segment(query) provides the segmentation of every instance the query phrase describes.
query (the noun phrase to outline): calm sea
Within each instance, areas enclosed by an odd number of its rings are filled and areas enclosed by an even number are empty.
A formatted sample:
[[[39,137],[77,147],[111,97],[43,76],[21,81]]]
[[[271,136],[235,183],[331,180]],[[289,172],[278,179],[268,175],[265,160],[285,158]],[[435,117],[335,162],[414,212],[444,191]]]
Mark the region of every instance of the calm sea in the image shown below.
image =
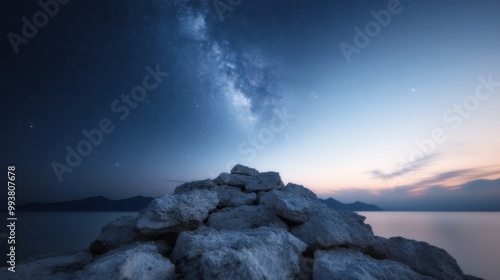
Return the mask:
[[[474,275],[490,280],[500,279],[500,212],[358,212],[367,217],[366,222],[372,226],[375,234],[383,237],[400,236],[427,242],[442,248],[455,257],[465,273]],[[111,221],[123,215],[135,215],[137,212],[82,212],[70,213],[50,212],[48,213],[18,213],[16,244],[16,254],[18,260],[52,251],[71,249],[82,249],[87,247],[99,234],[102,227]],[[4,238],[0,244],[2,266],[5,265],[7,246]]]
[[[500,279],[500,212],[358,212],[367,218],[365,222],[371,225],[375,234],[384,237],[400,236],[425,242],[443,248],[457,260],[464,273],[490,280]]]

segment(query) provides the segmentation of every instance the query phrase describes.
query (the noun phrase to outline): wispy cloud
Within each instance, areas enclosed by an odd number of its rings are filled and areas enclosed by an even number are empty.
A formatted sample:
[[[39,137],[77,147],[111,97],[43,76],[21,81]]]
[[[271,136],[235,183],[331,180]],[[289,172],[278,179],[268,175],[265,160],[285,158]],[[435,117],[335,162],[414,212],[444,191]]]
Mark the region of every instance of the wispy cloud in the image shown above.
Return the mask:
[[[400,165],[396,170],[389,172],[384,172],[379,169],[375,169],[367,172],[372,175],[372,178],[385,180],[392,179],[398,177],[402,177],[409,173],[411,173],[421,169],[429,165],[436,160],[437,160],[440,154],[438,153],[434,153],[426,155],[417,161],[415,161],[410,163],[405,166]]]
[[[489,166],[487,167],[474,168],[455,170],[442,173],[426,178],[408,186],[403,186],[409,188],[426,188],[436,186],[449,187],[458,186],[468,181],[473,180],[484,178],[492,176],[500,176],[500,171],[497,166]]]
[[[371,189],[346,189],[329,193],[335,198],[345,202],[351,202],[356,200],[360,200],[364,202],[373,203],[390,210],[455,210],[459,209],[470,210],[483,210],[500,209],[500,174],[500,166],[496,165],[476,168],[453,170],[433,175],[418,181],[409,185],[401,185],[393,188],[374,191]]]

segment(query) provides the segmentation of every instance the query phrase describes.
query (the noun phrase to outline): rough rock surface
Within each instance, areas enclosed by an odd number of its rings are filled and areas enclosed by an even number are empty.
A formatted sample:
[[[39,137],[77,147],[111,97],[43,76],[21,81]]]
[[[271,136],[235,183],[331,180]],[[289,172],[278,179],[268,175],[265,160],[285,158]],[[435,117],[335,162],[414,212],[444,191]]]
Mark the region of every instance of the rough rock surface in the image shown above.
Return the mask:
[[[276,188],[278,189],[284,186],[282,181],[278,172],[266,172],[262,173],[259,173],[245,184],[245,189],[247,192],[266,191],[271,190]]]
[[[370,226],[363,223],[364,217],[354,212],[342,210],[335,210],[325,207],[318,207],[307,221],[300,225],[292,227],[290,232],[310,246],[314,248],[329,248],[341,246],[347,246],[364,248],[373,244],[374,240],[373,233]]]
[[[248,205],[238,207],[223,209],[217,212],[212,213],[208,219],[207,226],[220,230],[226,229],[227,230],[238,230],[251,229],[264,226],[287,229],[289,227],[273,213],[261,205],[254,206]]]
[[[358,252],[345,249],[335,249],[337,250],[328,251],[316,250],[315,255],[313,274],[313,280],[334,279],[367,279],[390,280],[396,279],[401,280],[417,280],[432,279],[417,273],[404,264],[389,260],[377,260]]]
[[[207,228],[192,232],[184,232],[180,234],[172,255],[172,259],[182,273],[185,273],[187,279],[293,279],[295,275],[299,273],[299,265],[301,254],[306,248],[305,244],[283,229],[274,229],[263,227],[258,229],[238,231],[219,231]]]
[[[97,239],[92,243],[90,248],[93,253],[98,254],[102,254],[108,251],[119,247],[125,245],[129,244],[142,239],[141,234],[135,227],[136,223],[136,217],[130,216],[123,216],[103,227],[101,233]]]
[[[0,279],[8,280],[29,279],[36,279],[47,280],[51,279],[60,280],[71,280],[75,278],[75,273],[93,260],[92,254],[88,251],[63,251],[61,252],[56,252],[31,258],[16,265],[15,273],[8,271],[6,267],[2,267],[0,271]]]
[[[219,203],[220,206],[229,207],[234,207],[238,206],[251,204],[255,202],[257,197],[257,193],[246,193],[242,192],[239,188],[227,186],[217,187],[216,190],[220,202]]]
[[[87,251],[52,253],[17,263],[15,273],[9,272],[6,267],[0,268],[0,279],[232,279],[449,279],[480,279],[472,276],[464,275],[454,259],[445,251],[428,244],[398,237],[387,239],[374,236],[370,226],[364,223],[365,218],[352,211],[330,209],[319,202],[315,194],[303,186],[292,184],[284,185],[278,172],[259,172],[255,169],[237,164],[229,173],[222,173],[213,180],[209,179],[182,184],[174,192],[155,199],[135,217],[122,217],[108,224]]]
[[[109,252],[93,261],[77,274],[75,279],[79,280],[98,279],[135,279],[140,280],[171,279],[175,279],[175,267],[170,261],[159,254],[156,244],[143,244],[139,243],[126,246]]]
[[[242,164],[236,164],[231,170],[231,174],[238,174],[250,176],[257,176],[259,173],[256,169],[241,165]]]
[[[175,188],[174,193],[175,194],[188,193],[194,190],[202,190],[200,189],[210,190],[217,186],[217,185],[213,180],[209,179],[204,179],[206,180],[202,180],[190,182],[185,183]]]
[[[240,174],[221,173],[218,177],[213,180],[217,185],[224,185],[233,186],[237,187],[244,188],[247,183],[255,179],[254,177]]]
[[[196,228],[208,217],[209,211],[214,210],[219,202],[216,192],[205,190],[194,190],[188,193],[173,195],[166,195],[155,199],[138,215],[136,228],[142,233],[146,235],[155,236],[170,232],[180,232],[184,230],[191,230]]]
[[[393,237],[388,239],[380,237],[377,237],[373,248],[373,252],[376,257],[393,260],[407,265],[413,270],[422,274],[434,277],[438,279],[460,279],[463,277],[463,273],[455,259],[444,250],[426,243],[408,239],[401,237]]]
[[[310,216],[314,211],[314,209],[321,206],[318,203],[316,195],[309,190],[302,186],[294,184],[287,184],[285,187],[279,190],[274,189],[266,193],[260,198],[259,202],[267,207],[276,214],[293,222],[302,223],[308,220]]]

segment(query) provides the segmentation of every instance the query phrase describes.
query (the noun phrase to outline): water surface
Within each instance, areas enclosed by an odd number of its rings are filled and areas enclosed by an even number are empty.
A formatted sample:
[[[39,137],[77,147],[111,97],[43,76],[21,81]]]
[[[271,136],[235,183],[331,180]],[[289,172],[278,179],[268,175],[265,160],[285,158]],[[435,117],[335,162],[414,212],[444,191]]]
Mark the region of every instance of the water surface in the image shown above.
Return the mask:
[[[500,279],[500,212],[357,212],[368,218],[364,221],[371,225],[375,234],[384,237],[400,236],[426,242],[444,249],[455,258],[462,269],[465,273],[492,280]]]

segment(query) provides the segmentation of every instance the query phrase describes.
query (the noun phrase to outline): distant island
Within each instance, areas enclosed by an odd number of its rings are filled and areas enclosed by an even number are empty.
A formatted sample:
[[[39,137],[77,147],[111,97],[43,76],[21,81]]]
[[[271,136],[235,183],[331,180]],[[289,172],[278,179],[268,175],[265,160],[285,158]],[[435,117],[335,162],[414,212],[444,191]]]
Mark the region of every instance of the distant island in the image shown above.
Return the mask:
[[[135,196],[130,198],[118,200],[112,200],[102,196],[98,196],[77,200],[49,203],[32,202],[21,206],[16,210],[20,211],[33,212],[138,212],[145,208],[154,198],[153,197]],[[333,209],[341,209],[355,211],[381,211],[385,210],[377,206],[357,201],[353,203],[344,204],[332,198],[324,199],[317,198],[320,202]]]
[[[145,208],[153,199],[152,197],[136,196],[126,199],[116,200],[112,200],[102,196],[98,196],[77,200],[52,203],[45,203],[33,202],[20,206],[16,211],[43,212],[138,212]]]
[[[322,199],[318,198],[319,201],[326,205],[330,208],[337,209],[341,209],[355,211],[384,211],[384,209],[372,204],[368,204],[358,201],[351,203],[346,204],[334,199],[330,197],[330,198],[326,199]]]

